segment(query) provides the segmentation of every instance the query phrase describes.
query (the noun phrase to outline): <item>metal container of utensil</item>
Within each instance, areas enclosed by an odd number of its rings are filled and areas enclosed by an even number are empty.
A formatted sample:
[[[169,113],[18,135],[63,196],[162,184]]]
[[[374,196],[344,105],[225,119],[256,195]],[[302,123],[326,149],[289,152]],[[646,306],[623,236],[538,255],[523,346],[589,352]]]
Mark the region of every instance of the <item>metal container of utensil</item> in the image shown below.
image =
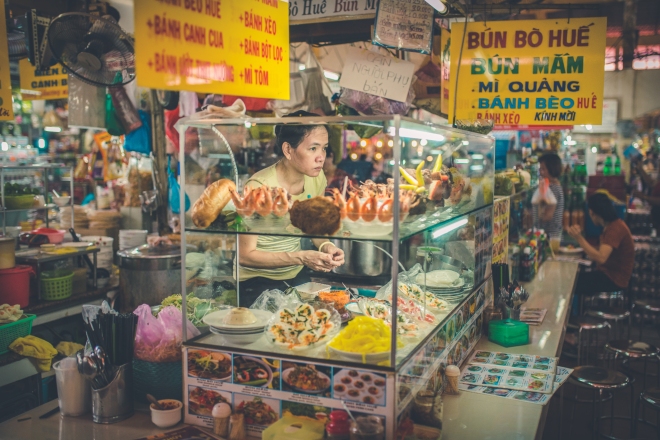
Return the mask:
[[[97,390],[92,390],[92,406],[93,422],[103,424],[112,424],[130,418],[134,413],[134,404],[133,397],[134,391],[132,362],[119,366],[111,382],[106,386]]]

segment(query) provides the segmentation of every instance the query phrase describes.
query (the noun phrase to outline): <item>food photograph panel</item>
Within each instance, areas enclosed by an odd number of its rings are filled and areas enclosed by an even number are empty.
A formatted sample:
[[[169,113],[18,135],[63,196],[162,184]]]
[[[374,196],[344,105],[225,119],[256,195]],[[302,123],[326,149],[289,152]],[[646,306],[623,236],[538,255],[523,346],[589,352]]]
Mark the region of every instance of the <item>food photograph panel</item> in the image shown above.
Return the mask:
[[[340,369],[334,368],[333,392],[332,397],[337,399],[356,402],[373,405],[385,406],[386,402],[386,376],[367,371],[348,369]]]
[[[296,363],[288,361],[282,361],[282,390],[302,394],[314,395],[320,397],[331,397],[332,393],[331,387],[332,383],[332,371],[331,367],[317,365],[304,363]]]
[[[188,414],[205,417],[212,417],[212,411],[214,406],[219,403],[226,403],[232,406],[232,393],[219,391],[199,386],[189,385],[187,390],[188,410]]]
[[[212,350],[192,349],[187,349],[187,364],[188,376],[197,378],[231,382],[232,378],[232,357],[230,353]]]
[[[233,384],[267,388],[274,390],[280,390],[280,360],[271,358],[247,356],[246,355],[234,354],[233,359]]]
[[[243,413],[247,427],[248,435],[260,435],[263,430],[279,420],[280,416],[280,409],[281,403],[279,400],[235,393],[234,396],[234,408],[236,412]]]

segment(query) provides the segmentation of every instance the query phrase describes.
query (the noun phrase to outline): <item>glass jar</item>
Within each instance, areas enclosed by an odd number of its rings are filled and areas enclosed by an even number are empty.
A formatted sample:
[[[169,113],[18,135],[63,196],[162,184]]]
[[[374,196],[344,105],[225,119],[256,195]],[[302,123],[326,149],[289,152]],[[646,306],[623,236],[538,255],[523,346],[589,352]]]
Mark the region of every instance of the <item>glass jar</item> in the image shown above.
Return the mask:
[[[384,427],[379,417],[375,416],[361,416],[356,418],[356,422],[351,421],[350,432],[350,440],[384,440]]]
[[[330,422],[326,426],[326,438],[329,440],[350,440],[350,427],[351,425],[348,414],[342,410],[333,410],[329,416]]]

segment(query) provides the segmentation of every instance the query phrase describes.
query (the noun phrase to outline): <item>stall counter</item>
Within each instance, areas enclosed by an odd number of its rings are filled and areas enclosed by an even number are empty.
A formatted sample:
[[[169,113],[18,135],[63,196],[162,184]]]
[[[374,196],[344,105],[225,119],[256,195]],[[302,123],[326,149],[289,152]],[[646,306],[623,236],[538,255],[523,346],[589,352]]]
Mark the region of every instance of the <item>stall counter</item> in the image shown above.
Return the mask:
[[[444,406],[443,440],[496,439],[509,440],[542,438],[545,420],[550,404],[540,405],[492,396],[462,391],[458,396],[444,395]],[[579,267],[578,263],[551,261],[547,261],[540,268],[535,278],[531,282],[523,284],[530,294],[526,307],[548,309],[542,325],[530,327],[530,344],[514,347],[506,348],[491,342],[484,335],[474,349],[485,351],[504,351],[508,353],[538,355],[551,357],[560,355]]]
[[[91,413],[77,417],[63,417],[58,412],[45,419],[38,418],[58,406],[58,400],[53,400],[4,422],[0,424],[0,440],[30,440],[34,439],[49,440],[68,440],[79,439],[112,440],[118,439],[131,440],[181,428],[182,424],[166,429],[161,429],[152,424],[149,412],[136,410],[135,415],[124,421],[109,425],[97,424],[92,421]]]

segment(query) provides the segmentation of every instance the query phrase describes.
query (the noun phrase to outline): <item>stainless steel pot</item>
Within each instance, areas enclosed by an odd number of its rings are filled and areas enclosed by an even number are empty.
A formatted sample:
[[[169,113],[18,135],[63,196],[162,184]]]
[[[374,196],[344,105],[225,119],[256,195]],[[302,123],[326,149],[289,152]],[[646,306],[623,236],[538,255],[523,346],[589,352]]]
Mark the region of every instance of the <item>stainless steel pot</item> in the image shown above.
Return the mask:
[[[332,270],[337,274],[350,276],[363,277],[374,277],[386,275],[390,275],[392,266],[392,243],[383,241],[341,240],[331,240],[334,245],[345,252],[345,264]],[[409,257],[410,251],[408,243],[402,243],[399,248],[399,261],[403,264],[406,269],[410,268],[411,262]],[[414,265],[414,257],[412,262]]]
[[[139,305],[144,304],[155,305],[159,304],[168,296],[181,293],[181,247],[177,245],[166,245],[152,248],[147,245],[143,245],[136,248],[122,250],[117,252],[120,271],[120,295],[119,308],[125,312],[131,312]]]

